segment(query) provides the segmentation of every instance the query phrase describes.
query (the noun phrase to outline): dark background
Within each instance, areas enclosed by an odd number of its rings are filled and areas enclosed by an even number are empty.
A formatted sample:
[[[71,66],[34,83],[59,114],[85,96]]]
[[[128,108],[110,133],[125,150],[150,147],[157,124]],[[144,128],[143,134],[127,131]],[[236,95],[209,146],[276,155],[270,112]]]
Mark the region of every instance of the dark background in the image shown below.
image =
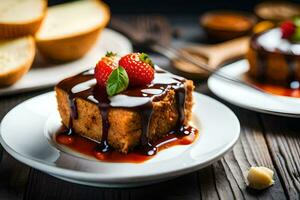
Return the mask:
[[[257,3],[262,2],[261,0],[104,0],[111,8],[112,13],[122,14],[145,13],[173,14],[195,14],[202,13],[208,10],[217,9],[229,9],[238,10],[251,11]],[[71,0],[49,0],[49,5],[52,5],[68,1],[73,1]],[[300,2],[300,0],[293,0],[292,2]]]

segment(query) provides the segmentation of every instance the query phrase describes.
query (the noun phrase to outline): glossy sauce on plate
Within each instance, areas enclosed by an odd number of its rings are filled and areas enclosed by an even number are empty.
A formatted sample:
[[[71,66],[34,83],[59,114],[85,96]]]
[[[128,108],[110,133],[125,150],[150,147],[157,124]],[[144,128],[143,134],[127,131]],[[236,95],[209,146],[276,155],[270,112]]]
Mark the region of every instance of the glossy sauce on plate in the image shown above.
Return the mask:
[[[123,154],[115,151],[102,152],[99,148],[99,143],[96,142],[73,133],[71,134],[69,133],[69,129],[63,126],[62,126],[56,135],[56,142],[69,148],[75,151],[83,154],[87,156],[93,157],[101,161],[112,162],[141,163],[152,158],[155,155],[146,155],[141,148],[137,147],[131,152],[127,154]],[[171,132],[161,139],[152,144],[157,150],[157,152],[177,145],[188,145],[193,143],[197,139],[198,135],[198,130],[190,126],[187,126],[182,129],[180,134],[176,133],[175,131]]]
[[[265,83],[254,82],[255,85],[259,88],[268,93],[281,96],[285,96],[289,97],[300,98],[300,90],[299,88],[297,89],[290,88],[278,85],[274,85]]]

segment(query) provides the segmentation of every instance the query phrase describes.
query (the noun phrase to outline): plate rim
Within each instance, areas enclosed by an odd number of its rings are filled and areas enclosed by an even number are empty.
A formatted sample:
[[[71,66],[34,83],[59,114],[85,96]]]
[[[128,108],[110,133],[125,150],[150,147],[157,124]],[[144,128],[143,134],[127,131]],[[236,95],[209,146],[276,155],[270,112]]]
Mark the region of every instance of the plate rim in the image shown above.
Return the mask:
[[[129,175],[117,177],[105,176],[105,174],[101,174],[97,176],[97,173],[92,173],[72,170],[60,167],[61,166],[53,166],[36,159],[30,158],[22,153],[18,152],[8,145],[3,139],[2,134],[3,123],[11,112],[21,106],[25,103],[35,98],[40,97],[44,95],[49,95],[55,92],[51,92],[45,93],[29,99],[21,103],[8,112],[2,120],[1,122],[0,137],[0,142],[4,149],[13,157],[19,161],[31,167],[42,171],[49,174],[76,180],[96,181],[100,182],[109,183],[127,183],[129,178],[131,182],[148,181],[162,178],[167,177],[174,177],[189,173],[201,168],[203,168],[213,163],[218,160],[224,155],[232,149],[240,137],[240,133],[241,129],[239,120],[232,110],[222,103],[206,95],[201,94],[197,92],[194,92],[193,95],[199,95],[200,98],[205,98],[224,107],[233,117],[235,121],[234,122],[237,129],[233,136],[232,140],[227,144],[211,158],[201,163],[194,163],[188,167],[184,167],[180,169],[174,169],[159,173],[148,173],[145,175]]]
[[[254,111],[262,113],[274,115],[279,116],[295,118],[300,118],[300,114],[286,113],[288,112],[270,110],[255,106],[247,105],[244,104],[233,100],[225,95],[222,95],[217,92],[216,91],[212,85],[214,80],[217,79],[215,75],[211,74],[213,75],[210,75],[207,82],[209,90],[218,97],[230,103],[239,107]],[[241,60],[236,60],[236,61],[226,65],[219,69],[220,70],[224,69],[227,67],[232,67],[234,66],[230,66],[239,62],[246,61],[246,59],[239,59]],[[273,95],[275,99],[279,97],[284,99],[285,98],[295,99],[297,98],[289,97],[284,97],[276,95]]]

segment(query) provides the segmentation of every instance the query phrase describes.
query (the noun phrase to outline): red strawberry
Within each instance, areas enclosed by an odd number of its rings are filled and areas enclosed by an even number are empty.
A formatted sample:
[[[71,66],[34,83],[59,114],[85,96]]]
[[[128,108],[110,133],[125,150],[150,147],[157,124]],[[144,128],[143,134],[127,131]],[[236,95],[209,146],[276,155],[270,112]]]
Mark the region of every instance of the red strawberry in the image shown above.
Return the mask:
[[[150,58],[147,54],[143,53],[132,53],[122,57],[119,61],[119,65],[123,67],[126,71],[128,75],[129,79],[129,84],[132,86],[138,86],[150,84],[154,78],[154,69],[153,64]]]
[[[95,77],[99,86],[104,87],[106,87],[106,83],[111,72],[118,67],[118,63],[116,58],[116,54],[111,52],[107,52],[105,56],[101,58],[101,59],[97,64],[95,68]]]
[[[295,32],[296,28],[295,24],[291,21],[286,21],[282,23],[280,27],[281,29],[282,34],[282,38],[286,38],[287,39],[291,37]]]

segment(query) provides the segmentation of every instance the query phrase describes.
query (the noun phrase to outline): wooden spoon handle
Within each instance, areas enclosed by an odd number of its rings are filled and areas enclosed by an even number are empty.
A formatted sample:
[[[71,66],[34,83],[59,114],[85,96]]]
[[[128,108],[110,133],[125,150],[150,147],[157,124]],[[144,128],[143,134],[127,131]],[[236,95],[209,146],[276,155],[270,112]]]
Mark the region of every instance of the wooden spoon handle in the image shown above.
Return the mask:
[[[242,57],[247,51],[249,43],[249,37],[242,37],[240,38],[239,38],[228,41],[214,45],[198,45],[188,46],[183,49],[187,50],[187,51],[192,53],[201,55],[207,58],[208,60],[208,64],[209,66],[214,68],[219,66],[225,62],[239,57]]]
[[[244,37],[235,39],[222,43],[221,43],[209,48],[208,51],[209,57],[208,55],[209,61],[209,65],[212,67],[217,67],[226,62],[227,61],[244,56],[246,53],[249,47],[249,42],[250,38],[248,37]]]

